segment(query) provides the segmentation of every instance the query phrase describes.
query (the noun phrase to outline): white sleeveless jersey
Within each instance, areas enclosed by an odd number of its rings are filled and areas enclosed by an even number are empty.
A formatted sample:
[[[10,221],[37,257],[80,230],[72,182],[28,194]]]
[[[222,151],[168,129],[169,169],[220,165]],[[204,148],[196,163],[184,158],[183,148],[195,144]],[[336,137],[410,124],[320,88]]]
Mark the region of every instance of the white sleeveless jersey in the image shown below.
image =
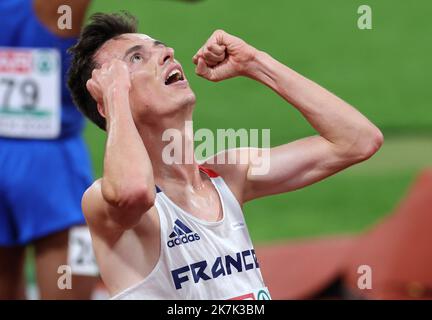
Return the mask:
[[[183,210],[165,195],[163,191],[157,188],[155,204],[159,215],[161,231],[161,250],[159,259],[153,270],[144,280],[116,295],[111,299],[258,299],[270,299],[270,295],[264,283],[259,266],[240,205],[222,178],[211,170],[200,167],[203,172],[207,173],[218,192],[222,204],[223,216],[222,220],[215,222],[208,222],[197,218]]]

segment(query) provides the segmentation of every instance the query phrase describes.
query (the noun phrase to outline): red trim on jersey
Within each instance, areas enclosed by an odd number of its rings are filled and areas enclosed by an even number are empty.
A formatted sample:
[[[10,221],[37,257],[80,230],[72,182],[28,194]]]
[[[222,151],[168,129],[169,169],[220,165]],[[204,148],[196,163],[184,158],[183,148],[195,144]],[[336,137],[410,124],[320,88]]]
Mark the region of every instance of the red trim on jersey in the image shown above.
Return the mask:
[[[207,174],[210,178],[214,178],[219,176],[216,172],[208,168],[206,168],[204,167],[200,165],[198,166],[200,170]]]
[[[247,294],[240,296],[229,299],[227,300],[256,300],[254,294],[252,293],[248,293],[250,294]]]

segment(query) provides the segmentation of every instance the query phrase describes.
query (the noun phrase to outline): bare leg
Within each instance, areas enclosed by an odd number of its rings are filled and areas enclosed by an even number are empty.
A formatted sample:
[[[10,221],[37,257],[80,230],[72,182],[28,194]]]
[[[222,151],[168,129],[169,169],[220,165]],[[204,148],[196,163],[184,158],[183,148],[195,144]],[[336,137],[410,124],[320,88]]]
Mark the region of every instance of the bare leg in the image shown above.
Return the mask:
[[[25,283],[24,274],[25,248],[24,246],[17,246],[15,247],[0,247],[0,300],[11,299],[25,299]]]
[[[62,274],[57,273],[60,265],[67,265],[68,241],[68,229],[40,239],[34,242],[35,248],[37,275],[37,280],[41,299],[90,299],[93,290],[97,280],[97,277],[81,276],[72,276],[72,289],[59,289],[57,283],[59,278]]]

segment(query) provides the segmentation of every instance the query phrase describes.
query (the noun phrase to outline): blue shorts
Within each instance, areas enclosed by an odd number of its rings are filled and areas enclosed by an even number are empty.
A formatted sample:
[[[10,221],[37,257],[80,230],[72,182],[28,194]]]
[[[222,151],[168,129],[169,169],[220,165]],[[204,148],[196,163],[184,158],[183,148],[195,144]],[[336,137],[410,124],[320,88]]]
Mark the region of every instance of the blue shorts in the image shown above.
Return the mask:
[[[56,140],[33,140],[0,138],[0,246],[25,245],[38,238],[67,229],[74,225],[85,224],[81,208],[81,197],[92,181],[90,159],[84,142],[80,135]]]

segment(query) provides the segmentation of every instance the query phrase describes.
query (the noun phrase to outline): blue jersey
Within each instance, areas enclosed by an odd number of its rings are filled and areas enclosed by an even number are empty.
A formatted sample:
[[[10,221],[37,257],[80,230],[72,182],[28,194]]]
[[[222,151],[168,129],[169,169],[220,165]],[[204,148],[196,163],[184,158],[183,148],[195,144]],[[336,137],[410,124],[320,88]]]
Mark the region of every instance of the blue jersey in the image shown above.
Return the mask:
[[[0,197],[0,246],[8,246],[25,245],[35,240],[85,222],[80,205],[82,195],[91,183],[92,179],[89,155],[81,135],[84,122],[84,118],[73,104],[66,85],[66,75],[70,60],[67,50],[78,39],[58,37],[48,30],[38,19],[33,9],[33,0],[0,0],[0,47],[9,47],[42,49],[49,48],[59,51],[62,63],[60,83],[61,99],[61,118],[60,135],[57,139],[29,139],[0,137]]]
[[[60,138],[79,134],[82,130],[84,123],[84,118],[73,103],[67,87],[67,71],[69,67],[71,57],[67,53],[67,49],[76,43],[77,37],[62,38],[49,31],[38,19],[33,9],[33,0],[0,0],[0,46],[7,47],[51,48],[55,48],[60,51],[62,64],[61,69],[61,129]]]

